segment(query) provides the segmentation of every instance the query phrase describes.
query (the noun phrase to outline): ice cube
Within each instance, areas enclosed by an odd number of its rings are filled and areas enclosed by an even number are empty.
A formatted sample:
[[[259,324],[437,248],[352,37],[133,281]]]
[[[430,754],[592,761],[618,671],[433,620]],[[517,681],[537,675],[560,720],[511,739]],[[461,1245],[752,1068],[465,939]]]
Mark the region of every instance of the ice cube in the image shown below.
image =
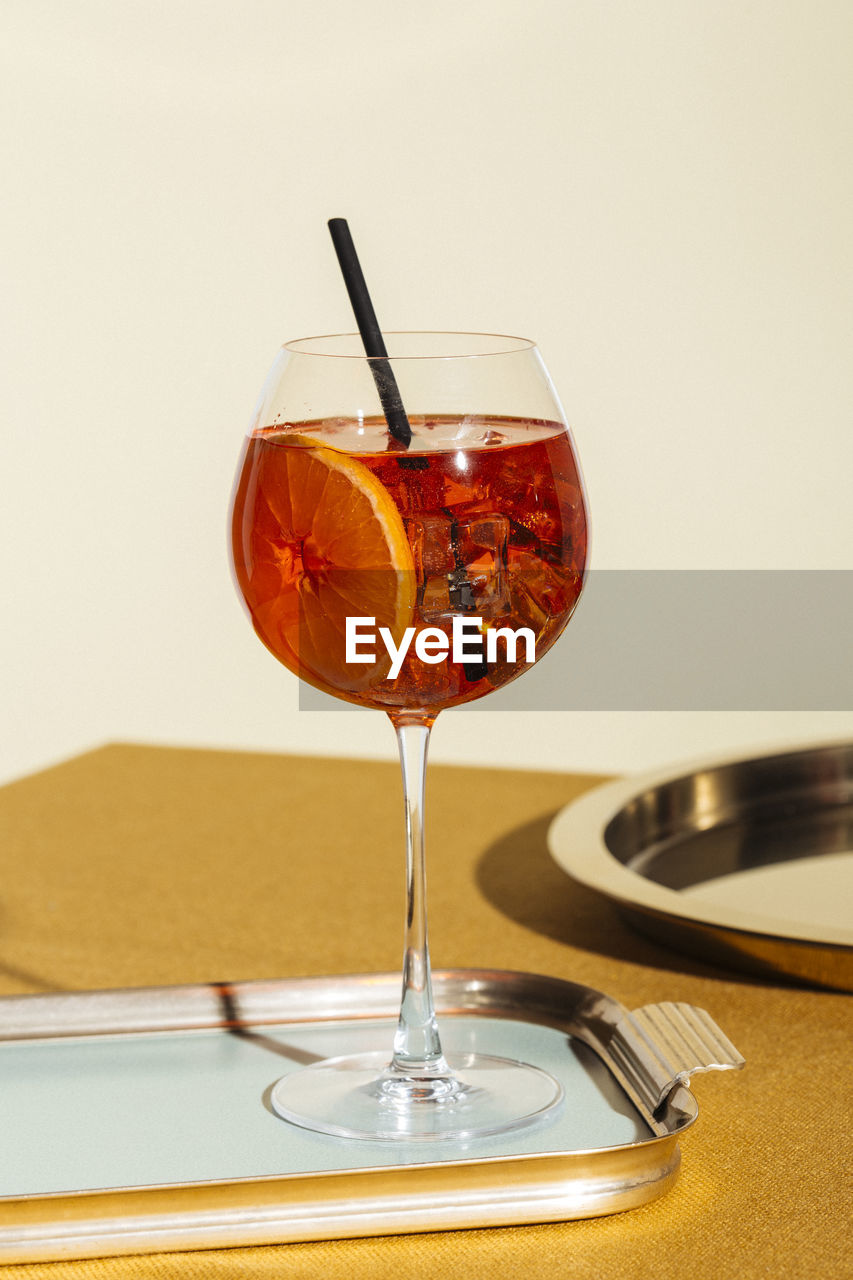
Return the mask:
[[[419,568],[425,578],[450,573],[456,566],[453,550],[451,529],[453,521],[445,515],[424,515],[407,521],[407,529]]]
[[[407,529],[414,552],[420,585],[418,602],[421,618],[430,622],[446,619],[454,613],[475,613],[484,618],[493,618],[505,613],[509,603],[506,566],[508,522],[503,515],[479,515],[470,521],[460,521],[444,515],[430,515],[408,520]]]

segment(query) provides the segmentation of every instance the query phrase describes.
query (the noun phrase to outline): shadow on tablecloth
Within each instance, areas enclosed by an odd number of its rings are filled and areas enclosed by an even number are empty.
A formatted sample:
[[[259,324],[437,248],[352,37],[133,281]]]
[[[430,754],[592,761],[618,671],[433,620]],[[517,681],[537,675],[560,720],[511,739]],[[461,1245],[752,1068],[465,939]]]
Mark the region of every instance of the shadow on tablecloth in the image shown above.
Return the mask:
[[[701,977],[762,985],[789,985],[780,977],[779,982],[715,965],[675,951],[635,931],[607,898],[576,882],[553,861],[547,847],[547,831],[557,812],[552,812],[515,828],[485,850],[476,868],[477,885],[486,899],[504,915],[524,926],[557,941],[614,960]]]

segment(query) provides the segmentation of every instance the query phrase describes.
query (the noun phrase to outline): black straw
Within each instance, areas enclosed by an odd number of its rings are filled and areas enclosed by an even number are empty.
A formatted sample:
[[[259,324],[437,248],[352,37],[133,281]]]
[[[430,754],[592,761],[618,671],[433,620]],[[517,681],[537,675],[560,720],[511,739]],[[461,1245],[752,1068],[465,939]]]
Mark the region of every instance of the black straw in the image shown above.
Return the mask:
[[[362,340],[390,432],[399,443],[408,448],[412,437],[412,432],[395,377],[388,359],[388,355],[357,255],[347,221],[341,217],[328,220],[328,225]]]

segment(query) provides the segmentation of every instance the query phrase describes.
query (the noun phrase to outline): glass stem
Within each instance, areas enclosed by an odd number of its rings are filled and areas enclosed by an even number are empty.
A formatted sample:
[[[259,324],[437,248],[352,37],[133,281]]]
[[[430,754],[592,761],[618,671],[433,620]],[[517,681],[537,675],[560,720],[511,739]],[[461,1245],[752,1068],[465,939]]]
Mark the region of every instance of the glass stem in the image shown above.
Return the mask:
[[[402,772],[406,819],[407,856],[407,902],[403,970],[402,1000],[391,1068],[408,1076],[447,1076],[450,1072],[442,1052],[432,996],[427,924],[424,831],[424,807],[426,762],[431,726],[430,722],[395,723]]]

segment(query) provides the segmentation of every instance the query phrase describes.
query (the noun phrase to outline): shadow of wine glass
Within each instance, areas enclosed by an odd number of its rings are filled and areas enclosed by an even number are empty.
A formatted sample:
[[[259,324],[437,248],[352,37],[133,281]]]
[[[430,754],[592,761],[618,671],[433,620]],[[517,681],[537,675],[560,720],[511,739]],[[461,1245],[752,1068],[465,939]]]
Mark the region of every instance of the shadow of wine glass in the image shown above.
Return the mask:
[[[52,979],[0,958],[0,975],[11,980],[19,990],[9,991],[3,994],[15,995],[26,994],[61,993],[69,990],[68,986]]]
[[[210,984],[219,999],[222,1014],[221,1027],[229,1033],[253,1044],[273,1054],[286,1058],[289,1062],[305,1066],[321,1061],[322,1055],[315,1054],[259,1031],[242,1017],[239,1008],[238,996],[232,984],[220,982]]]

